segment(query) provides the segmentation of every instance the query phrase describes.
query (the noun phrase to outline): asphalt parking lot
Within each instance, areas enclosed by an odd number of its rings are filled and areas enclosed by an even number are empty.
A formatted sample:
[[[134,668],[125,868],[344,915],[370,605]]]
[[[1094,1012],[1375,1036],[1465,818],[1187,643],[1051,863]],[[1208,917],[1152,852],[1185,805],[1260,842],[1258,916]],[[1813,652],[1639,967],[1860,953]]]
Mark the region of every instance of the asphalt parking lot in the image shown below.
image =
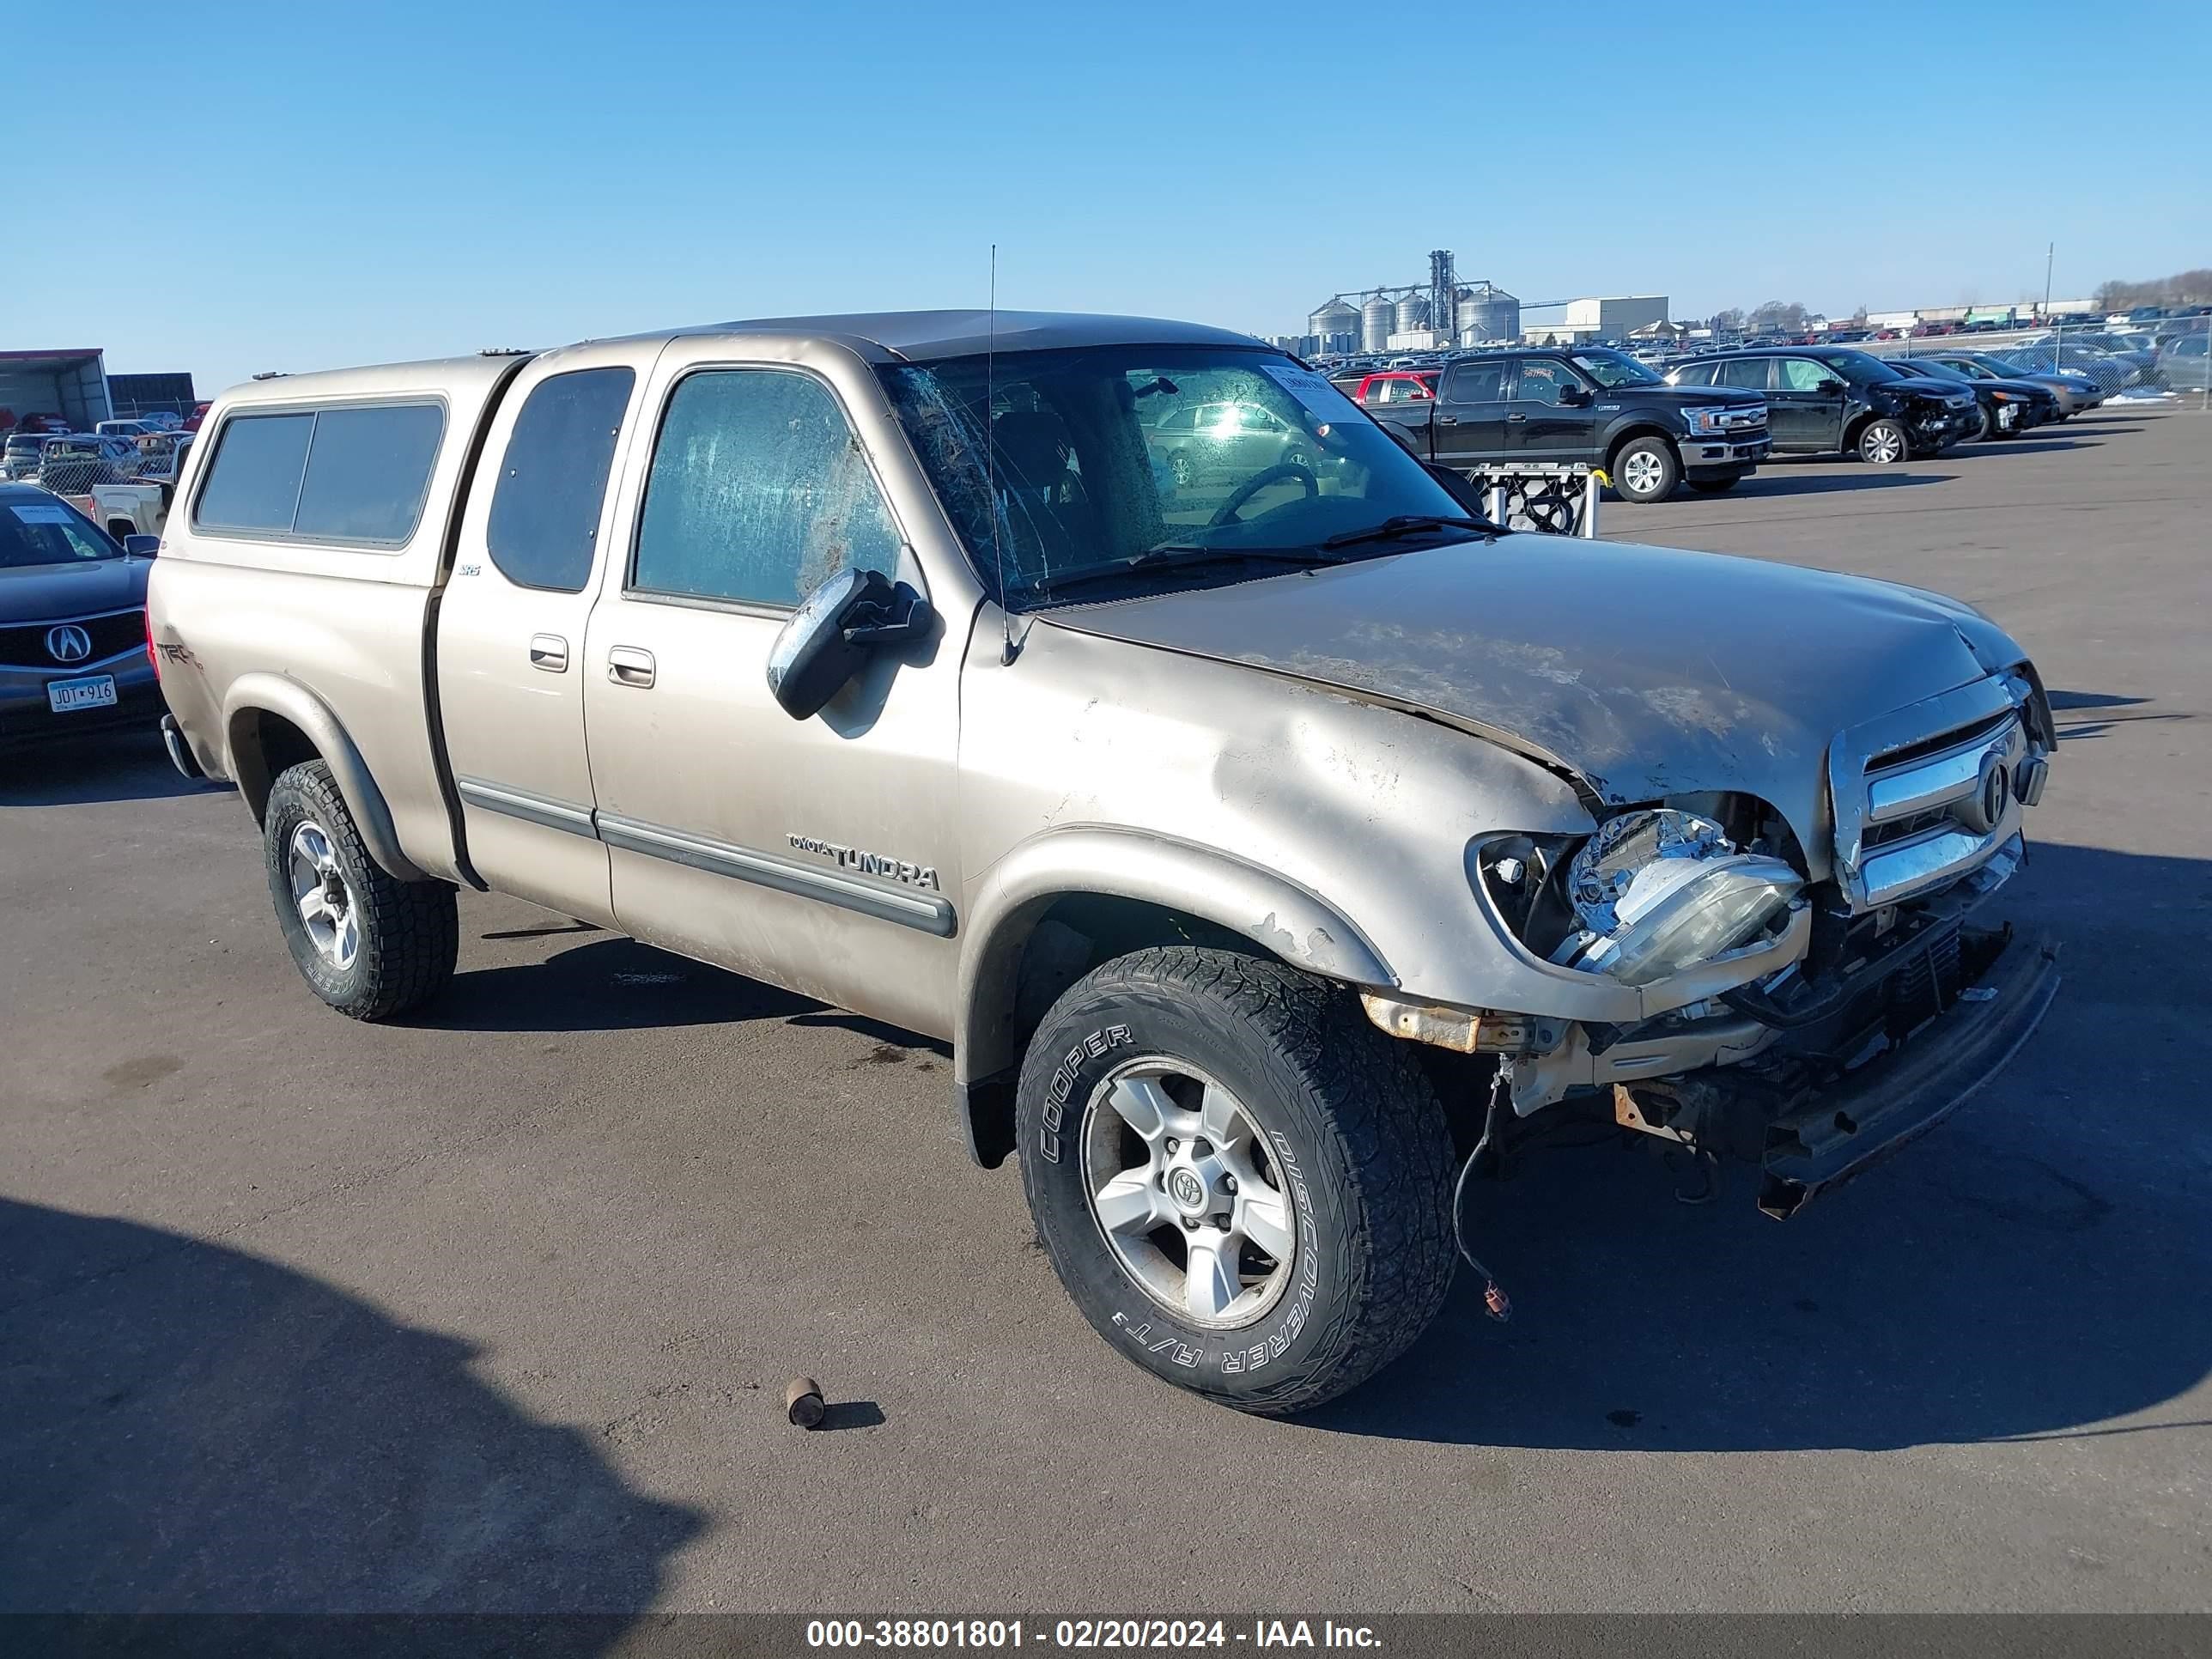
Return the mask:
[[[953,1134],[945,1054],[927,1043],[497,898],[464,897],[461,975],[441,1006],[398,1027],[362,1028],[328,1013],[298,984],[270,919],[257,838],[234,796],[177,779],[150,738],[0,761],[0,1609],[674,1609],[1139,1614],[1561,1609],[2212,1609],[2212,1121],[2194,1066],[2212,996],[2212,416],[2107,409],[2050,434],[1899,467],[1776,464],[1727,496],[1605,509],[1607,534],[1844,568],[1951,591],[1990,611],[2038,654],[2065,737],[2012,914],[2061,940],[2069,977],[2051,1020],[1996,1086],[1908,1155],[1783,1225],[1759,1218],[1742,1171],[1715,1205],[1685,1206],[1650,1158],[1609,1146],[1553,1152],[1495,1191],[1478,1231],[1518,1311],[1509,1327],[1485,1322],[1468,1283],[1420,1347],[1361,1393],[1299,1423],[1249,1420],[1158,1385],[1095,1338],[1030,1237],[1017,1176],[969,1167]],[[780,1390],[799,1371],[820,1377],[836,1402],[826,1433],[786,1426]]]

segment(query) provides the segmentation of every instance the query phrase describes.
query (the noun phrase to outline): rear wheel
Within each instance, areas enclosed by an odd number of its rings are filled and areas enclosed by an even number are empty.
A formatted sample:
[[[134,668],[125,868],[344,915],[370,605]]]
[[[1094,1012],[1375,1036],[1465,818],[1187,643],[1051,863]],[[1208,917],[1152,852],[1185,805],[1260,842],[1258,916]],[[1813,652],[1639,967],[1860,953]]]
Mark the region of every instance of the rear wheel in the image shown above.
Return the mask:
[[[1672,446],[1662,438],[1644,437],[1631,441],[1617,452],[1611,471],[1614,488],[1625,500],[1641,504],[1663,501],[1674,492],[1681,477],[1681,465]]]
[[[1859,434],[1856,443],[1857,453],[1863,460],[1872,465],[1894,465],[1905,460],[1910,453],[1909,439],[1901,423],[1891,417],[1878,417],[1869,422]]]
[[[264,859],[271,896],[289,951],[304,979],[322,1000],[349,1018],[383,1019],[420,1005],[441,991],[452,976],[458,954],[459,921],[455,890],[443,882],[401,882],[373,860],[327,764],[319,760],[291,767],[279,776],[271,789],[264,819]]]
[[[1065,993],[1042,1021],[1024,1060],[1017,1108],[1023,1182],[1042,1243],[1072,1299],[1110,1345],[1161,1378],[1243,1410],[1278,1416],[1314,1407],[1357,1385],[1408,1346],[1430,1323],[1449,1290],[1455,1259],[1449,1218],[1452,1146],[1442,1109],[1405,1048],[1373,1029],[1347,992],[1270,960],[1212,948],[1146,949],[1103,964]]]

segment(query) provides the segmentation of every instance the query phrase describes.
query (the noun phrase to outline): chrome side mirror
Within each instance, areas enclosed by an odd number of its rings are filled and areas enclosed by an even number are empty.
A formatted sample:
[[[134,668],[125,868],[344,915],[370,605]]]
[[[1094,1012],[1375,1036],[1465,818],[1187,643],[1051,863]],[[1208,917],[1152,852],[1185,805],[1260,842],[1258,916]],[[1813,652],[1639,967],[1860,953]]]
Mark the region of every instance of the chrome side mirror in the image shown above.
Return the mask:
[[[781,629],[768,654],[767,683],[779,706],[795,720],[812,718],[859,672],[870,650],[921,637],[934,623],[933,611],[927,599],[906,583],[894,583],[878,570],[847,569],[830,578],[811,593]]]

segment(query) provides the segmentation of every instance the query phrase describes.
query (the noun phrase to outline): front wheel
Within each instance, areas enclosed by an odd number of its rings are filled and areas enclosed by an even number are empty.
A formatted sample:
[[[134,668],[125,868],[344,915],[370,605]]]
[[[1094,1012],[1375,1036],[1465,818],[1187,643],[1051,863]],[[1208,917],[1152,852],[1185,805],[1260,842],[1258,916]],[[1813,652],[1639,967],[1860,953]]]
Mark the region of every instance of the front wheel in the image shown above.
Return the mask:
[[[450,981],[458,957],[459,921],[455,890],[443,882],[403,882],[380,867],[371,857],[328,765],[319,760],[294,766],[279,775],[270,791],[264,818],[264,858],[270,893],[288,946],[299,970],[319,997],[342,1013],[363,1021],[386,1018],[426,1002]]]
[[[1673,493],[1681,477],[1680,464],[1672,446],[1657,437],[1636,438],[1616,453],[1611,475],[1617,492],[1627,501],[1642,504],[1662,501]]]
[[[2002,435],[1994,411],[1987,406],[1978,406],[1978,422],[1974,436],[1976,441],[1990,441]]]
[[[1856,447],[1860,459],[1870,465],[1895,465],[1906,459],[1910,453],[1909,439],[1901,423],[1889,417],[1879,417],[1868,422],[1859,434]]]
[[[1449,1222],[1452,1146],[1442,1109],[1408,1054],[1367,1022],[1347,992],[1273,961],[1221,950],[1167,946],[1109,961],[1074,984],[1045,1016],[1022,1066],[1017,1113],[1023,1181],[1040,1239],[1064,1286],[1097,1332],[1135,1364],[1176,1384],[1248,1412],[1280,1416],[1316,1407],[1360,1383],[1409,1346],[1429,1324],[1447,1295],[1455,1260]]]

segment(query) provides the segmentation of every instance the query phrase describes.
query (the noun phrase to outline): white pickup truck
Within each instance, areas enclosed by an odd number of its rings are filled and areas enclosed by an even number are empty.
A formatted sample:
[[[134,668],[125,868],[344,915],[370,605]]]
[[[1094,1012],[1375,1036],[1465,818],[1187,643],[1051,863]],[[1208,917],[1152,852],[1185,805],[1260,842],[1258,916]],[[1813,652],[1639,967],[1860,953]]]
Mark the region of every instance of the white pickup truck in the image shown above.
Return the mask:
[[[133,534],[161,535],[173,497],[177,475],[192,441],[192,434],[161,434],[143,436],[137,442],[139,470],[135,477],[94,484],[87,495],[76,503],[118,541]]]

